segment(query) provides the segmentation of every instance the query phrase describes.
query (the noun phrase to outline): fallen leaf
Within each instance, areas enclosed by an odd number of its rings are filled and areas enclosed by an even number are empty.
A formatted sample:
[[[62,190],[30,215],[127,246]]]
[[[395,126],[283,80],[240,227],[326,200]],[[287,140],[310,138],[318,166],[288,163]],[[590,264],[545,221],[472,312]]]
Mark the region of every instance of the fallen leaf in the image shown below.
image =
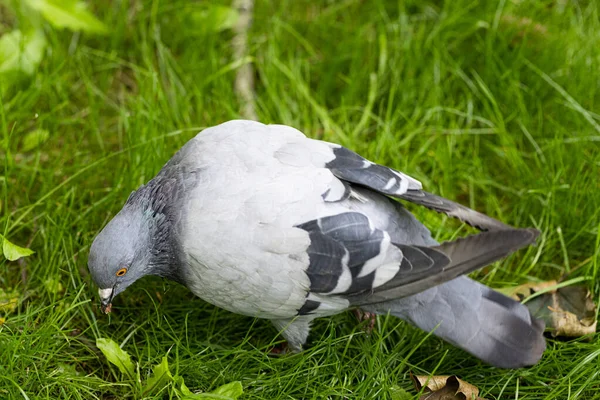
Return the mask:
[[[109,362],[116,366],[121,372],[128,375],[132,378],[135,376],[135,370],[134,365],[128,353],[119,347],[119,346],[114,340],[103,338],[98,338],[95,345],[100,349]]]
[[[4,257],[10,261],[14,261],[22,257],[29,256],[35,252],[29,249],[21,247],[14,244],[4,237],[5,236],[0,235],[0,240],[2,240],[2,250]]]
[[[478,388],[471,384],[460,379],[456,375],[448,376],[432,376],[410,375],[416,388],[419,392],[425,386],[424,393],[418,400],[486,400],[478,396],[479,392]]]
[[[501,289],[501,291],[510,297],[520,301],[526,300],[529,297],[536,293],[548,290],[558,285],[558,283],[555,279],[550,281],[542,282],[537,282],[529,283],[505,289]]]
[[[596,317],[596,308],[590,292],[585,286],[573,285],[556,288],[558,281],[549,281],[540,283],[525,284],[505,291],[508,295],[517,300],[523,302],[534,316],[543,320],[553,336],[578,337],[595,333],[597,324]]]

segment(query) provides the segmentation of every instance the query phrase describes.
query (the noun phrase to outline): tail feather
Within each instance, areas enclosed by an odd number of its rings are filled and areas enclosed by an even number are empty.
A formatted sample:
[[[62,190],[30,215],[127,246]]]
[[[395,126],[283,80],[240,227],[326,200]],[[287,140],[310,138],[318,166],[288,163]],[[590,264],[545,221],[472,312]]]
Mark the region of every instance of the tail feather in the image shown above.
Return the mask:
[[[472,354],[491,365],[503,368],[518,368],[535,364],[541,358],[546,346],[543,334],[545,327],[543,322],[532,317],[525,306],[495,291],[466,277],[461,277],[412,296],[361,307],[363,310],[379,314],[391,314],[407,321],[426,331],[432,331],[437,336]]]

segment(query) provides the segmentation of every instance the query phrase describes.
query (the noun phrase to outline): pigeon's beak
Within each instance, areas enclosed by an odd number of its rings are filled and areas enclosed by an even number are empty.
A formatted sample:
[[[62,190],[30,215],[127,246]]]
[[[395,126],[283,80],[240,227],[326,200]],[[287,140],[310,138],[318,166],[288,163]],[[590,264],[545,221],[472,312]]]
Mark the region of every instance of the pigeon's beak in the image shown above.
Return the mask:
[[[99,289],[99,294],[101,301],[101,310],[106,314],[110,313],[111,311],[111,305],[112,299],[114,296],[114,288],[110,288],[106,289]]]

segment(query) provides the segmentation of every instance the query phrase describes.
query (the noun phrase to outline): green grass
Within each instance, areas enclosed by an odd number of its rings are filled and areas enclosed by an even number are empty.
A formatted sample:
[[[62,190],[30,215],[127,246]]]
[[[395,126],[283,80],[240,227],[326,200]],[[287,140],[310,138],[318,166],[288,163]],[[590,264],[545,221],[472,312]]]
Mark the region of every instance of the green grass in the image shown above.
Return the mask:
[[[456,374],[479,387],[487,399],[600,399],[600,336],[564,341],[548,339],[548,350],[538,366],[514,371],[496,369],[393,318],[379,318],[376,331],[369,337],[348,313],[317,321],[306,352],[286,357],[268,357],[267,350],[278,338],[268,322],[235,315],[206,304],[179,285],[153,278],[141,280],[115,301],[115,312],[107,317],[99,312],[96,290],[87,271],[87,254],[93,238],[122,205],[130,192],[153,177],[175,151],[202,128],[241,116],[232,84],[240,62],[231,58],[231,31],[214,33],[193,19],[205,3],[182,0],[167,2],[133,0],[108,3],[98,0],[89,3],[95,14],[111,28],[109,37],[97,37],[46,28],[50,49],[35,76],[5,90],[0,109],[3,172],[0,222],[8,238],[21,245],[29,245],[37,253],[19,262],[0,261],[0,288],[19,292],[19,306],[0,328],[0,398],[103,399],[142,398],[136,385],[110,366],[94,345],[97,337],[113,338],[131,353],[145,377],[167,352],[172,371],[182,375],[192,390],[209,390],[233,380],[243,381],[245,399],[348,398],[392,399],[399,387],[415,395],[408,373]],[[375,161],[395,167],[421,180],[427,189],[518,226],[535,226],[543,232],[539,245],[473,275],[495,288],[560,277],[587,277],[586,283],[598,299],[600,267],[600,11],[595,1],[369,1],[257,0],[249,46],[257,77],[257,110],[261,121],[293,125],[310,136],[341,143]],[[440,240],[467,233],[464,227],[434,213],[413,208]],[[35,151],[21,152],[23,134],[39,127],[50,131],[50,139]],[[167,385],[155,398],[174,398],[174,388]],[[0,23],[21,24],[3,11]]]

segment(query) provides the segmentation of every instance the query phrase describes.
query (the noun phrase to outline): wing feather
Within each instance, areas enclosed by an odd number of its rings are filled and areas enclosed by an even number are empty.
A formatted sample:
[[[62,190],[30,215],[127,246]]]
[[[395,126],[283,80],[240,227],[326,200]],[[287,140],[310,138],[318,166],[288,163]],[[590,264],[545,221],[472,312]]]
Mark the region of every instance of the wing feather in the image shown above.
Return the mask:
[[[356,153],[338,145],[331,145],[335,158],[326,163],[326,167],[330,169],[335,176],[348,182],[366,187],[379,193],[411,202],[458,219],[482,231],[511,229],[511,227],[493,218],[439,196],[423,191],[421,183],[413,178],[393,169],[370,162]]]
[[[344,212],[301,224],[296,227],[308,231],[310,242],[307,251],[309,255],[309,265],[306,273],[310,277],[310,292],[333,295],[338,294],[348,296],[366,292],[378,291],[380,287],[391,288],[406,281],[411,282],[419,277],[440,272],[450,261],[442,252],[429,248],[391,243],[388,233],[374,228],[366,215],[358,212]],[[388,285],[393,282],[393,287]]]

